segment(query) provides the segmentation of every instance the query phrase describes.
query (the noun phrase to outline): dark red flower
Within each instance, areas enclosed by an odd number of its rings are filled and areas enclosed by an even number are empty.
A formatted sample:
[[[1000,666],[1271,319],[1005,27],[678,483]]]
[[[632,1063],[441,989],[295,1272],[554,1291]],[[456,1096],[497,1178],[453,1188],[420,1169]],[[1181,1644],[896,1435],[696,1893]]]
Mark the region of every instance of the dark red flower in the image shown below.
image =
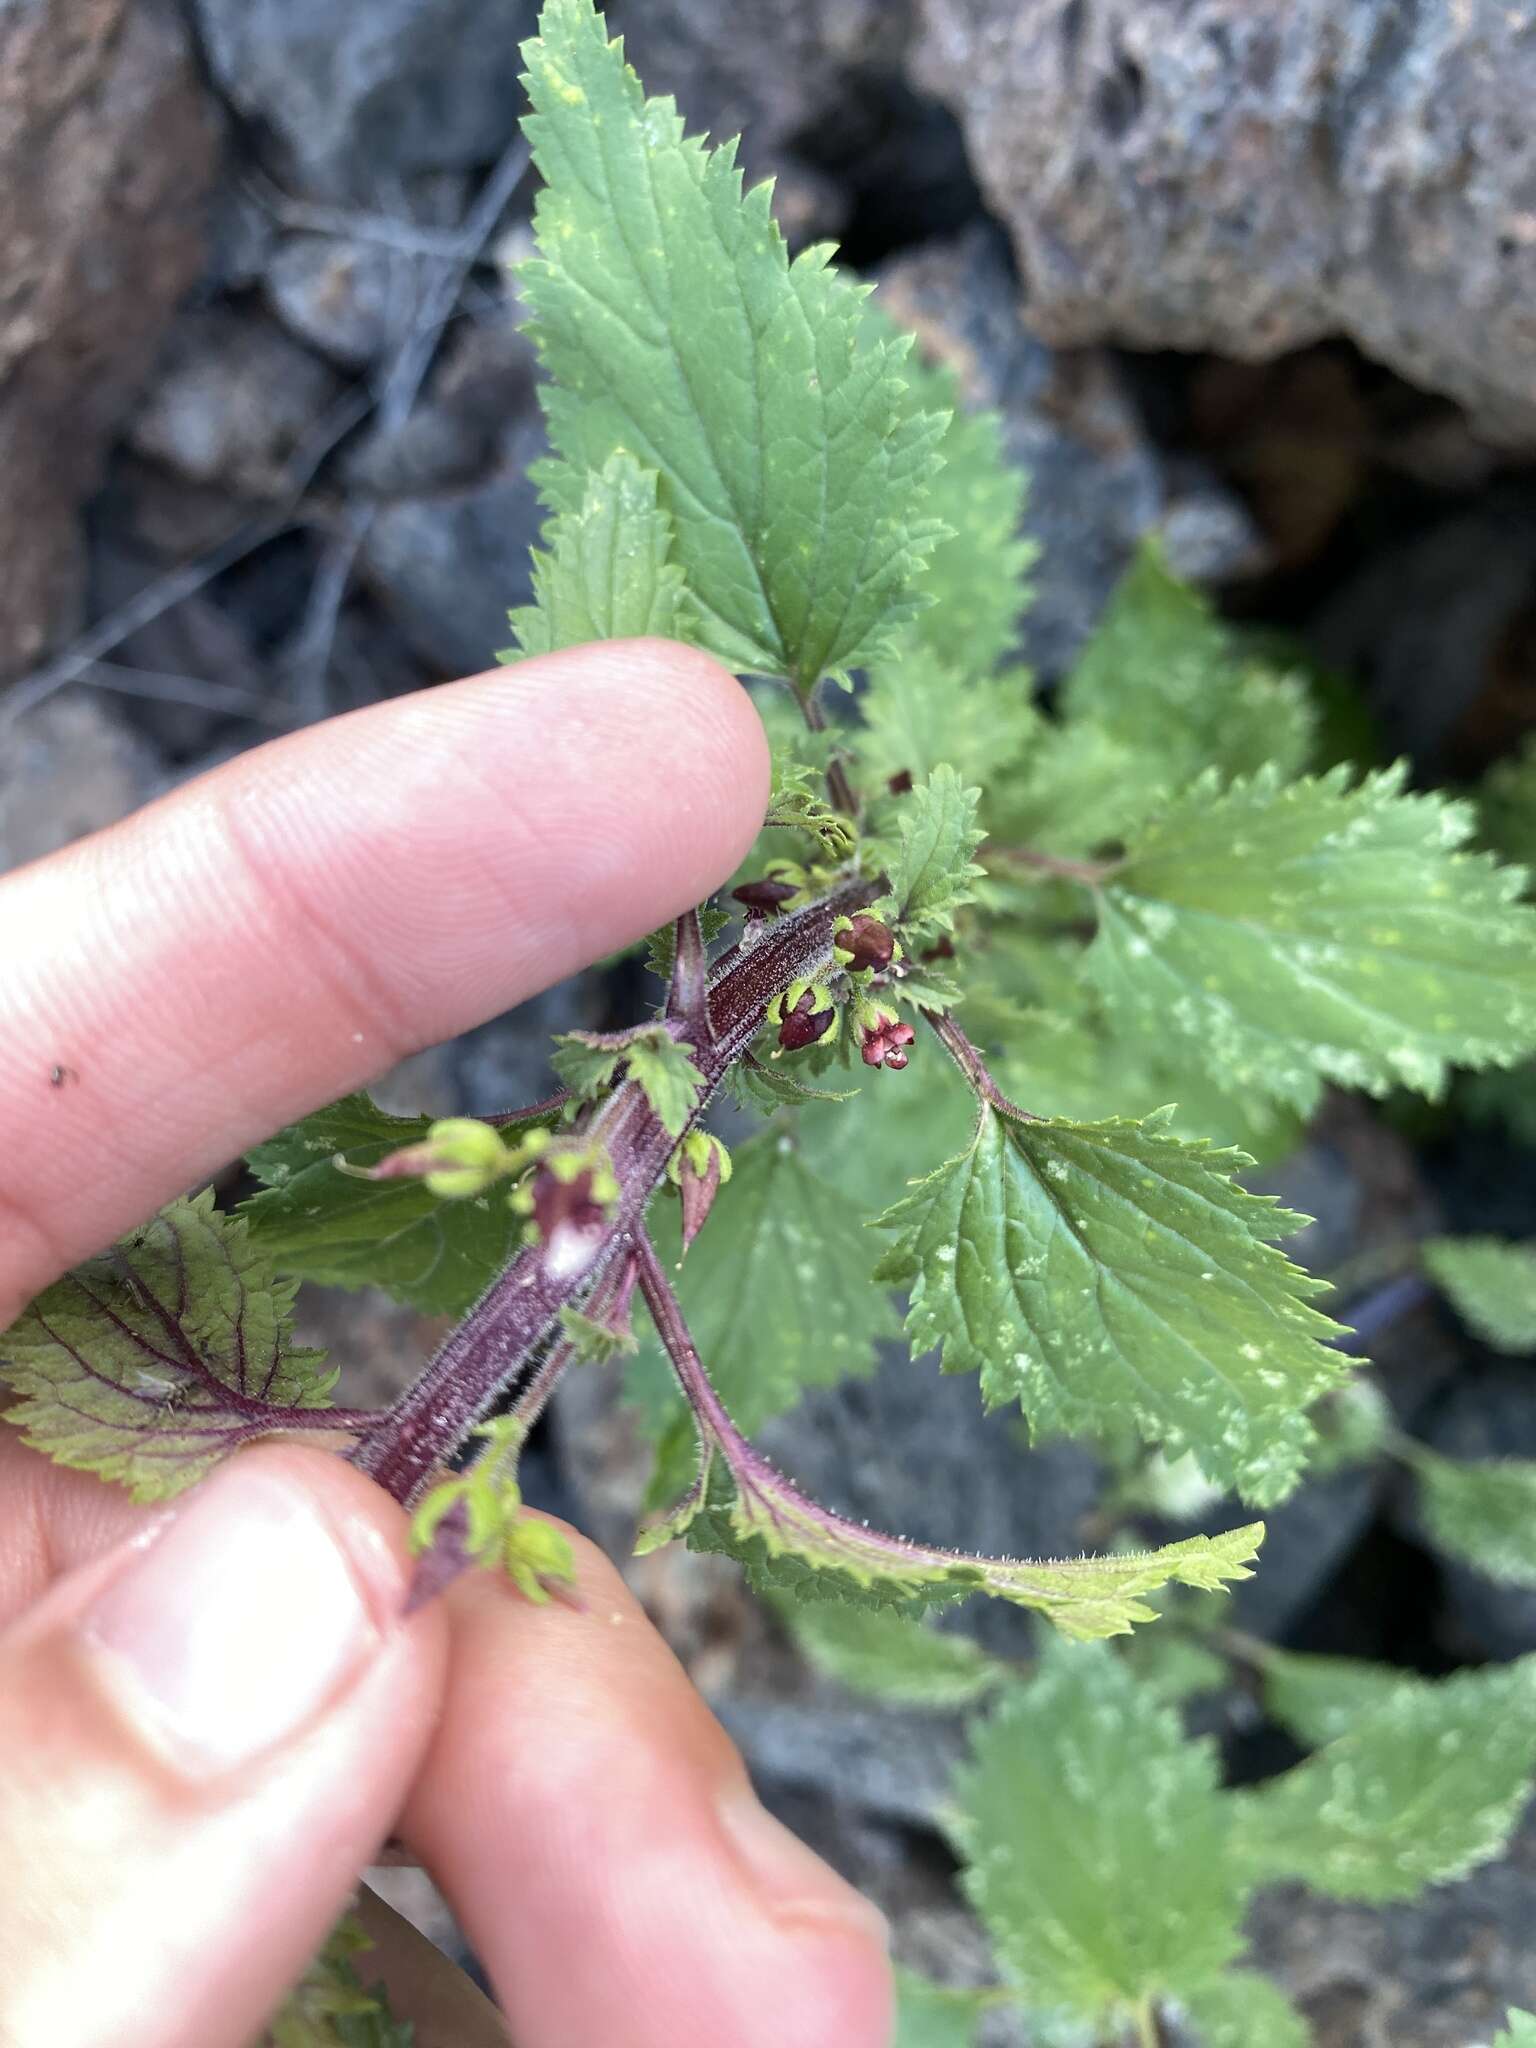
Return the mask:
[[[767,877],[745,883],[732,891],[733,897],[751,912],[760,915],[773,913],[799,892],[792,883]]]
[[[819,992],[814,988],[807,988],[792,1007],[784,1010],[779,1027],[779,1044],[786,1050],[804,1049],[822,1038],[831,1029],[836,1015],[830,1006],[818,1009]]]
[[[884,922],[867,913],[860,913],[852,918],[848,927],[834,935],[834,945],[840,955],[846,956],[850,970],[856,972],[868,970],[883,971],[890,966],[895,950],[895,935]]]

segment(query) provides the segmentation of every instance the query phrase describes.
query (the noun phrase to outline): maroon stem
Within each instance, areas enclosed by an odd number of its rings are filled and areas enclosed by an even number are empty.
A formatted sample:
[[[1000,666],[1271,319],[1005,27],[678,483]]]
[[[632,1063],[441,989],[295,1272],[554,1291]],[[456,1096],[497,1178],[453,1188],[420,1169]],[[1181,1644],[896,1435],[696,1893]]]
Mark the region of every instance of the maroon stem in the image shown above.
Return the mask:
[[[924,1008],[921,1014],[935,1032],[976,1094],[1006,1117],[1020,1121],[1037,1120],[1033,1113],[1022,1108],[1004,1093],[993,1078],[979,1050],[949,1012],[938,1012]]]
[[[834,755],[829,762],[826,775],[829,796],[834,807],[853,819],[858,817],[859,805],[842,760]],[[814,692],[803,694],[796,692],[808,729],[819,734],[827,730],[827,721]]]
[[[815,978],[832,964],[832,932],[837,920],[870,901],[872,885],[857,877],[769,925],[749,944],[740,942],[719,960],[710,976],[708,1002],[715,1037],[692,1052],[705,1084],[685,1132],[669,1136],[636,1083],[627,1080],[573,1126],[573,1133],[605,1148],[621,1190],[591,1256],[578,1270],[547,1259],[542,1245],[524,1247],[440,1348],[415,1384],[372,1424],[352,1454],[355,1462],[402,1502],[411,1502],[472,1425],[552,1334],[561,1310],[586,1294],[620,1246],[638,1234],[647,1204],[679,1139],[696,1120],[732,1065],[744,1055],[762,1026],[768,1005],[796,979]]]

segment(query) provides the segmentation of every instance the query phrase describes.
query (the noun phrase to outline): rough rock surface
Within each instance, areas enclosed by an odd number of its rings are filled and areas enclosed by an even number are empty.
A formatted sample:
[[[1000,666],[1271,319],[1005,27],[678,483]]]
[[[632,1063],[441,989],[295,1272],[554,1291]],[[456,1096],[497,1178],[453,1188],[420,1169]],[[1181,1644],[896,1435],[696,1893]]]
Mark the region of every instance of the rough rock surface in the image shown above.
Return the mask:
[[[1406,378],[1464,403],[1490,438],[1536,446],[1536,176],[1536,22],[1528,9],[1490,0],[1420,6],[1392,0],[1008,0],[924,0],[914,74],[956,108],[989,203],[1010,225],[1028,288],[1030,324],[1062,346],[1111,339],[1137,346],[1268,356],[1337,331]]]
[[[392,182],[418,172],[478,165],[498,155],[509,139],[519,110],[520,43],[532,32],[536,10],[524,0],[196,0],[195,13],[210,66],[220,89],[267,143],[271,169],[317,192],[375,201]]]
[[[0,873],[51,853],[87,833],[117,822],[153,794],[158,765],[152,752],[128,732],[104,703],[86,692],[68,692],[47,701],[6,730],[0,750]]]
[[[201,216],[216,157],[215,131],[173,9],[129,0],[37,0],[0,9],[0,478],[0,556],[7,567],[0,602],[0,679],[33,665],[50,640],[73,622],[82,572],[74,516],[98,478],[108,439],[153,359],[165,322],[196,274],[202,249]]]

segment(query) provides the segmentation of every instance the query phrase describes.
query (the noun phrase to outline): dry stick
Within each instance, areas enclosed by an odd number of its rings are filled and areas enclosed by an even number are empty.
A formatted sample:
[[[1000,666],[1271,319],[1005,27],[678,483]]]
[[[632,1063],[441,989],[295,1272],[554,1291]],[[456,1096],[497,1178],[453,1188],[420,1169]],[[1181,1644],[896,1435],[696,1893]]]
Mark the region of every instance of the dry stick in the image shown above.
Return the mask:
[[[528,168],[531,159],[528,145],[519,136],[509,145],[466,214],[462,226],[448,239],[437,276],[428,280],[412,322],[382,380],[377,405],[377,427],[385,434],[397,432],[407,423],[438,350],[443,333],[472,270]],[[374,503],[351,503],[338,530],[328,539],[285,665],[296,702],[309,717],[324,715],[324,683],[339,621],[356,561],[377,513]]]
[[[366,391],[356,388],[344,394],[319,423],[290,466],[277,507],[246,524],[208,553],[165,574],[93,625],[56,658],[16,682],[0,708],[0,733],[70,683],[90,680],[90,672],[121,643],[296,523],[298,508],[325,459],[369,412],[372,403]]]

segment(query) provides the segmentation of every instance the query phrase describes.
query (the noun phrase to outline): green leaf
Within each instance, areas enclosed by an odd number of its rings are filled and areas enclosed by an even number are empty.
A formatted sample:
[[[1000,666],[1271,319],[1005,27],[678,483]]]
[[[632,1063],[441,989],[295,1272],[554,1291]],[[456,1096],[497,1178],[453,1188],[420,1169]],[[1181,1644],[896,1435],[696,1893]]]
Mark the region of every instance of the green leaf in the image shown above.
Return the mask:
[[[676,1040],[662,1022],[621,1033],[605,1034],[579,1031],[557,1037],[551,1064],[572,1095],[591,1101],[612,1083],[621,1061],[669,1135],[679,1137],[693,1112],[705,1082],[693,1059],[691,1047]]]
[[[1463,1239],[1443,1238],[1429,1240],[1421,1247],[1425,1267],[1464,1321],[1487,1343],[1501,1352],[1519,1354],[1536,1350],[1536,1253],[1529,1247],[1489,1237],[1472,1237]]]
[[[382,1983],[365,1990],[353,1959],[375,1946],[355,1917],[349,1914],[337,1924],[326,1944],[262,2037],[262,2048],[414,2048],[415,2027],[394,2018]]]
[[[1452,1881],[1500,1854],[1528,1799],[1536,1755],[1536,1658],[1458,1674],[1439,1682],[1398,1689],[1304,1763],[1256,1790],[1232,1795],[1238,1816],[1233,1839],[1242,1866],[1258,1881],[1298,1880],[1335,1897],[1380,1903],[1412,1897],[1425,1885]]]
[[[993,836],[1005,844],[1072,858],[1089,855],[1108,844],[1123,841],[1164,799],[1168,780],[1161,755],[1140,750],[1095,721],[1079,720],[1067,725],[1042,720],[1030,746],[1027,767],[1000,782],[987,775],[983,815]]]
[[[964,786],[953,768],[941,764],[903,800],[898,815],[899,843],[892,853],[889,868],[890,896],[895,922],[914,938],[933,938],[953,928],[956,911],[975,896],[969,884],[983,872],[970,858],[984,835],[975,822],[979,791]]]
[[[1314,2037],[1306,2019],[1272,1981],[1249,1970],[1229,1970],[1186,1995],[1181,2002],[1203,2048],[1311,2048]]]
[[[675,920],[659,928],[646,939],[646,967],[664,983],[670,983],[675,959]],[[727,912],[708,904],[698,906],[703,941],[707,948],[732,920]]]
[[[557,514],[546,526],[543,548],[532,555],[535,603],[510,614],[519,649],[502,659],[547,653],[601,639],[657,635],[686,641],[693,636],[693,616],[678,568],[670,562],[672,520],[657,503],[657,474],[641,468],[628,453],[613,453],[601,472],[588,476],[580,509]]]
[[[1118,586],[1060,696],[1067,721],[1091,720],[1148,762],[1157,761],[1167,787],[1177,788],[1204,768],[1215,767],[1224,778],[1254,774],[1268,764],[1285,778],[1302,772],[1310,757],[1316,721],[1303,679],[1246,656],[1200,594],[1171,574],[1158,541],[1147,540]]]
[[[1480,839],[1502,858],[1536,869],[1536,735],[1528,735],[1519,751],[1489,769],[1475,795],[1480,823]]]
[[[1100,928],[1088,962],[1107,1001],[1148,1034],[1180,1036],[1198,1049],[1227,1087],[1251,1087],[1308,1107],[1319,1076],[1380,1094],[1401,1083],[1433,1097],[1443,1090],[1448,1063],[1509,1065],[1536,1044],[1536,911],[1518,901],[1521,874],[1459,849],[1471,826],[1468,807],[1406,792],[1400,767],[1349,787],[1347,770],[1284,787],[1270,771],[1222,792],[1205,776],[1148,829],[1100,895]]]
[[[1400,1667],[1346,1657],[1308,1654],[1273,1649],[1266,1651],[1261,1668],[1264,1701],[1268,1711],[1308,1747],[1319,1747],[1350,1731],[1367,1715],[1404,1693],[1423,1688],[1428,1681]]]
[[[1536,2048],[1536,2015],[1511,2008],[1506,2012],[1506,2027],[1494,2040],[1491,2048]]]
[[[239,1206],[255,1244],[281,1273],[348,1289],[376,1285],[427,1314],[455,1314],[467,1310],[516,1252],[522,1226],[497,1190],[464,1202],[441,1199],[416,1178],[369,1181],[343,1174],[333,1163],[339,1155],[356,1167],[371,1167],[393,1151],[425,1140],[433,1119],[388,1115],[363,1094],[351,1095],[284,1130],[249,1154],[251,1169],[268,1187]],[[557,1121],[553,1113],[499,1128],[507,1139]]]
[[[691,1550],[735,1558],[757,1590],[913,1614],[981,1592],[1042,1613],[1066,1636],[1086,1641],[1123,1633],[1158,1616],[1144,1597],[1171,1583],[1212,1590],[1244,1577],[1264,1533],[1257,1523],[1213,1538],[1195,1537],[1153,1552],[1064,1560],[1022,1560],[970,1556],[887,1536],[837,1516],[810,1500],[753,1453],[731,1455],[718,1443],[709,1447],[695,1491],[636,1546],[646,1552],[681,1534]]]
[[[985,1993],[966,1988],[954,1988],[930,1983],[898,1966],[896,1973],[897,2024],[894,2048],[972,2048],[979,2023],[990,2003]]]
[[[293,1410],[325,1409],[337,1374],[324,1369],[322,1353],[292,1343],[292,1306],[297,1283],[275,1279],[270,1260],[243,1220],[218,1211],[211,1191],[173,1203],[111,1250],[77,1268],[39,1296],[0,1339],[0,1383],[22,1398],[4,1413],[30,1444],[58,1463],[120,1482],[141,1502],[165,1498],[184,1489],[240,1444],[284,1426]]]
[[[965,1863],[964,1887],[986,1925],[1007,1975],[1029,2003],[1065,2007],[1109,2031],[1148,1997],[1181,1996],[1207,1983],[1238,1949],[1243,1897],[1227,1858],[1227,1812],[1213,1743],[1185,1738],[1176,1712],[1156,1702],[1107,1649],[1052,1647],[1033,1683],[1012,1692],[973,1736],[974,1760],[956,1779],[953,1832]]]
[[[939,1631],[905,1615],[779,1596],[771,1604],[812,1666],[848,1689],[892,1704],[946,1710],[972,1705],[997,1687],[1008,1671],[969,1637]]]
[[[792,1136],[772,1127],[732,1149],[733,1172],[676,1276],[677,1291],[700,1355],[727,1408],[749,1434],[794,1405],[805,1390],[873,1371],[876,1342],[898,1335],[900,1325],[886,1296],[869,1281],[868,1241],[859,1213],[807,1163]],[[665,1263],[675,1265],[680,1238],[676,1202],[662,1196],[653,1206],[652,1225]],[[653,1371],[663,1371],[652,1339]],[[676,1402],[666,1401],[662,1413],[676,1413]]]
[[[1175,1457],[1189,1451],[1211,1478],[1262,1504],[1280,1498],[1296,1479],[1310,1439],[1303,1409],[1344,1375],[1343,1363],[1325,1342],[1336,1326],[1306,1301],[1321,1288],[1268,1242],[1298,1229],[1301,1219],[1246,1191],[1228,1176],[1245,1158],[1172,1138],[1161,1115],[1141,1123],[1016,1122],[984,1106],[969,1145],[878,1221],[897,1236],[876,1276],[911,1293],[907,1332],[915,1347],[941,1346],[946,1371],[980,1370],[987,1405],[1020,1399],[1034,1436],[1093,1435],[1108,1414],[1125,1419]]]
[[[924,509],[951,530],[934,550],[917,586],[927,602],[914,621],[912,642],[969,678],[986,678],[1014,647],[1020,617],[1031,596],[1025,576],[1039,550],[1020,533],[1026,495],[1026,477],[1004,454],[1001,417],[990,409],[968,410],[963,406],[957,380],[947,368],[928,364],[915,357],[906,369],[918,403],[927,410],[950,414],[940,446],[942,461]]]
[[[917,412],[902,371],[908,342],[862,336],[865,291],[830,267],[828,248],[813,247],[790,264],[765,185],[743,196],[732,144],[712,151],[685,133],[671,100],[648,100],[589,0],[547,0],[538,39],[525,46],[532,113],[524,124],[545,181],[534,216],[540,254],[520,272],[535,344],[556,384],[543,392],[555,461],[542,467],[541,484],[558,509],[572,509],[583,477],[621,450],[660,473],[660,503],[673,520],[675,557],[699,614],[698,641],[736,669],[792,677],[802,689],[869,659],[914,612],[910,586],[944,531],[922,508],[946,418]]]
[[[1466,1562],[1499,1583],[1536,1589],[1536,1461],[1504,1457],[1465,1462],[1444,1457],[1419,1444],[1403,1443],[1402,1450],[1418,1478],[1421,1514],[1430,1536],[1439,1548]]]
[[[674,1138],[681,1134],[698,1101],[704,1085],[704,1077],[691,1056],[691,1047],[676,1040],[662,1028],[634,1042],[627,1052],[628,1076],[638,1083],[665,1131]]]
[[[1018,669],[969,679],[942,653],[915,639],[877,665],[857,703],[864,722],[855,736],[864,785],[871,794],[903,773],[921,781],[942,764],[951,765],[965,782],[985,784],[1007,776],[1043,728],[1033,705],[1028,673]]]

